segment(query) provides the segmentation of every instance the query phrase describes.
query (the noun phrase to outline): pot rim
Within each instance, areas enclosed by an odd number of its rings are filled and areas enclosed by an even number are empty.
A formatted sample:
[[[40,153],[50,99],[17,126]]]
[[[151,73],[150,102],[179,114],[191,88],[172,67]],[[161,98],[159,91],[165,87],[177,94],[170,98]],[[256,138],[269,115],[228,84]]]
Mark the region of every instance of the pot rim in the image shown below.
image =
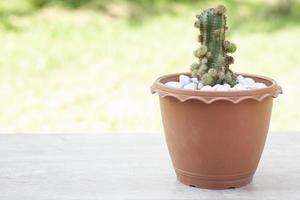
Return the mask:
[[[193,99],[202,101],[203,102],[209,104],[216,101],[222,100],[229,101],[233,103],[238,103],[244,100],[249,99],[253,99],[259,101],[261,101],[267,97],[271,97],[276,98],[280,94],[282,94],[282,88],[276,82],[276,81],[268,77],[253,74],[245,73],[236,73],[236,74],[252,78],[264,83],[268,86],[265,88],[248,90],[240,91],[210,91],[192,90],[188,90],[180,88],[174,88],[166,86],[164,83],[171,80],[180,75],[191,75],[187,72],[183,73],[179,73],[169,74],[159,77],[153,84],[150,88],[152,93],[157,93],[161,97],[173,97],[177,99],[182,102]]]

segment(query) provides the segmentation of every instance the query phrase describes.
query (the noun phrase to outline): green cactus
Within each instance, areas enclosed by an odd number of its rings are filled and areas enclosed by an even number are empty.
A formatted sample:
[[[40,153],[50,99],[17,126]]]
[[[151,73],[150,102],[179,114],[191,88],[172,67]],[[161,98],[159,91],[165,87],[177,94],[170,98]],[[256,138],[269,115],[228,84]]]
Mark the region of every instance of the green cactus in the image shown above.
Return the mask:
[[[227,83],[232,86],[237,83],[236,79],[236,75],[229,69],[229,65],[235,61],[232,56],[227,55],[227,53],[234,53],[236,50],[236,45],[230,42],[225,40],[225,33],[227,29],[226,22],[226,17],[224,14],[226,10],[225,6],[219,4],[219,6],[205,10],[201,14],[196,16],[198,20],[194,23],[195,27],[200,29],[200,34],[197,40],[202,44],[199,48],[194,51],[194,56],[199,59],[199,63],[195,63],[191,65],[191,74],[199,80],[201,80],[204,85],[211,85]]]

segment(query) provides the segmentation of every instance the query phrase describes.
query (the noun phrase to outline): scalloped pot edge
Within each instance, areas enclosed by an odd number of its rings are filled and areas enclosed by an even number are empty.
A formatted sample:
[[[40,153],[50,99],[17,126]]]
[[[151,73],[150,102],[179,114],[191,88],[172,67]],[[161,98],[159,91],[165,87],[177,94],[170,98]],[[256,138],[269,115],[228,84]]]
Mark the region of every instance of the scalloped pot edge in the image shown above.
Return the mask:
[[[217,92],[215,91],[197,91],[181,89],[168,87],[163,84],[169,81],[178,81],[178,77],[182,74],[190,76],[190,73],[177,73],[175,74],[171,74],[159,77],[153,84],[151,87],[151,92],[156,93],[161,97],[173,97],[177,99],[182,102],[189,100],[198,100],[208,104],[212,103],[216,101],[228,101],[236,104],[244,100],[251,99],[258,101],[261,101],[268,97],[276,98],[280,94],[282,94],[282,89],[273,79],[266,77],[252,74],[236,73],[244,76],[252,78],[257,82],[261,82],[267,85],[267,87],[262,89],[258,89],[242,91]]]

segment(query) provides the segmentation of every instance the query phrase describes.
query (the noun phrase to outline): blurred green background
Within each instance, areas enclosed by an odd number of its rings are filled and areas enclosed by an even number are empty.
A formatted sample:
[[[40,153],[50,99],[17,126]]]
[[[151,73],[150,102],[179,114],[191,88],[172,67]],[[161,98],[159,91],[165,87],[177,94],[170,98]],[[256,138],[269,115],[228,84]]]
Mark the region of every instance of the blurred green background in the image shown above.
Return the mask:
[[[238,50],[235,54],[235,64],[231,66],[234,71],[255,73],[272,77],[284,88],[284,94],[275,101],[270,130],[275,131],[283,131],[299,130],[300,109],[298,105],[300,101],[300,2],[295,0],[270,0],[266,1],[252,0],[230,0],[226,1],[200,0],[172,1],[168,0],[18,0],[0,0],[0,132],[37,133],[92,132],[161,132],[162,128],[157,96],[151,95],[149,87],[158,76],[169,73],[188,71],[191,63],[195,61],[192,52],[197,46],[196,37],[198,32],[193,26],[195,15],[205,8],[221,3],[226,4],[228,11],[229,39],[238,45]]]

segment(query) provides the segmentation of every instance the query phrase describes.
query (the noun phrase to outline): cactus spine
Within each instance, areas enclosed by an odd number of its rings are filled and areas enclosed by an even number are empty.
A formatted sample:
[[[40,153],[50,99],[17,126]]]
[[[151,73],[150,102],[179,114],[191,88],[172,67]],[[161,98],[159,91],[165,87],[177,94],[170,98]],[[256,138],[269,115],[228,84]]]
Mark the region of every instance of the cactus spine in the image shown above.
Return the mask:
[[[191,65],[191,70],[192,76],[197,78],[205,85],[211,85],[227,83],[233,86],[236,84],[236,75],[229,69],[229,65],[234,62],[234,58],[226,54],[229,53],[234,53],[236,49],[235,44],[225,40],[225,33],[227,29],[226,22],[226,17],[224,14],[226,10],[225,6],[220,5],[215,8],[211,8],[203,11],[201,14],[196,16],[197,20],[195,23],[195,27],[200,29],[200,34],[198,39],[201,44],[199,48],[194,51],[194,56],[198,58],[199,62]]]

